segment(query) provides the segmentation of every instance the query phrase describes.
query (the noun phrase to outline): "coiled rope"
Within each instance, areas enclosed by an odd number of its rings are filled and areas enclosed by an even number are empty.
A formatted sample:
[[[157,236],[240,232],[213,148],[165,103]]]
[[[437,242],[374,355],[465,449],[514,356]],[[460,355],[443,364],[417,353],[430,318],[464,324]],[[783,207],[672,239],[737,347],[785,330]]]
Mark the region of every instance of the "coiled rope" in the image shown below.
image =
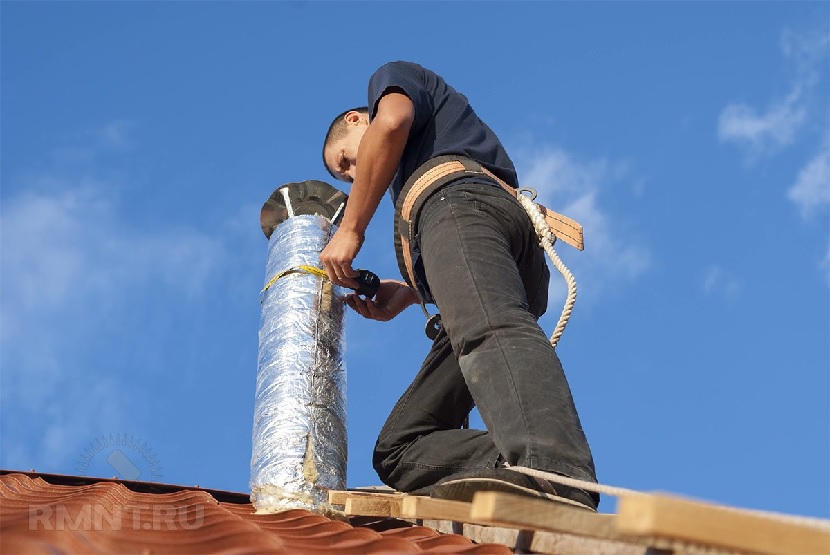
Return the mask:
[[[575,277],[562,261],[554,249],[556,239],[544,217],[531,197],[523,194],[523,190],[517,190],[516,197],[527,213],[533,224],[541,245],[551,260],[552,264],[564,278],[568,291],[562,312],[549,341],[554,348],[562,335],[575,305],[577,290]],[[567,486],[617,497],[648,494],[627,488],[605,485],[530,468],[505,464],[505,468],[527,475]],[[824,529],[830,529],[830,524],[827,520],[800,516],[794,516],[771,512],[724,507],[735,511],[755,514],[794,524],[818,527]]]
[[[527,213],[533,224],[541,245],[549,257],[553,265],[563,277],[567,286],[567,295],[562,312],[550,339],[551,346],[555,347],[562,335],[570,317],[576,300],[577,290],[576,281],[572,273],[565,265],[554,249],[555,237],[542,214],[531,198],[523,194],[523,190],[517,190],[516,197]]]

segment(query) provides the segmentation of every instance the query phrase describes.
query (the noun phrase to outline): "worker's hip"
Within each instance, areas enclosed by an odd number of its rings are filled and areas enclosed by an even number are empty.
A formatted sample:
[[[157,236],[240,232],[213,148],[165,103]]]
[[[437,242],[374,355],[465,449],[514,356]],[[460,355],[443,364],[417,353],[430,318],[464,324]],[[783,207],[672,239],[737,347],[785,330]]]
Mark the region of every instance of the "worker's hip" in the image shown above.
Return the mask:
[[[525,310],[537,318],[546,311],[549,273],[544,254],[532,225],[522,207],[500,187],[481,183],[459,182],[443,188],[424,203],[412,247],[415,271],[418,280],[431,299],[443,314],[446,304],[463,299],[480,299],[495,305]],[[433,294],[440,290],[452,291],[443,297]]]
[[[547,227],[544,236],[561,238],[581,251],[584,247],[582,226],[572,219],[532,202],[536,194],[533,190],[518,190],[495,175],[477,161],[460,156],[438,156],[421,165],[408,179],[398,196],[395,205],[394,239],[399,268],[404,279],[417,290],[423,303],[435,302],[424,277],[419,244],[421,233],[433,233],[420,220],[424,206],[437,197],[446,197],[445,191],[460,192],[460,187],[473,182],[479,186],[465,194],[463,200],[469,203],[483,196],[489,199],[500,199],[502,205],[512,214],[528,205],[526,212],[528,218],[520,217],[523,223],[522,229],[533,229],[529,220],[535,221],[538,228]],[[493,225],[497,226],[503,215],[493,204]],[[481,208],[488,203],[480,202],[476,206],[479,212],[487,212]],[[520,196],[526,191],[533,195],[530,200]],[[427,335],[433,337],[428,322]]]
[[[395,205],[394,241],[399,268],[402,275],[409,285],[417,289],[423,302],[434,302],[423,280],[423,272],[419,267],[418,235],[425,227],[419,222],[424,205],[440,191],[451,188],[456,189],[460,184],[472,181],[483,183],[485,187],[503,187],[512,189],[510,185],[502,182],[478,162],[464,157],[447,155],[434,158],[421,165],[408,179],[398,196]]]

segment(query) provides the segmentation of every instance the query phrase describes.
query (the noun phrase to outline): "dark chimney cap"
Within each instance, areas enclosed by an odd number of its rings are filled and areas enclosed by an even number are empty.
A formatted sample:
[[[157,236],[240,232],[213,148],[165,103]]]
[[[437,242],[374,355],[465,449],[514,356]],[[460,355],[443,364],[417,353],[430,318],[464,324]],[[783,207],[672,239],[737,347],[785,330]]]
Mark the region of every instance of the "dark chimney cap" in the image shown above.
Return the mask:
[[[300,215],[318,215],[327,219],[335,225],[342,215],[348,196],[344,193],[325,182],[316,180],[301,181],[284,184],[276,189],[262,207],[260,217],[261,228],[266,237],[269,239],[275,228],[289,217]]]

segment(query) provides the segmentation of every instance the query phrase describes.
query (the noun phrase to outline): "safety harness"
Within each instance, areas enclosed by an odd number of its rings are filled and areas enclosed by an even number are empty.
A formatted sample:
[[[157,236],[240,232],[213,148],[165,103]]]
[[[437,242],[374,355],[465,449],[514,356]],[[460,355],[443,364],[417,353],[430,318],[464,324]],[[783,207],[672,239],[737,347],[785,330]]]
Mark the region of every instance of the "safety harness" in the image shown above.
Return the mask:
[[[569,294],[560,320],[551,342],[554,346],[564,328],[575,300],[576,288],[573,277],[553,250],[553,243],[558,238],[580,250],[584,249],[582,226],[575,221],[534,202],[537,193],[532,189],[516,188],[506,183],[477,161],[462,156],[448,155],[433,158],[422,165],[409,177],[398,197],[395,209],[394,239],[398,265],[402,276],[419,294],[422,309],[427,317],[426,335],[433,340],[440,329],[440,315],[429,315],[424,303],[430,298],[427,288],[417,276],[420,271],[419,248],[416,244],[420,210],[432,195],[447,184],[465,177],[483,177],[496,182],[525,208],[533,223],[542,245],[568,284]],[[524,193],[530,193],[530,198]]]

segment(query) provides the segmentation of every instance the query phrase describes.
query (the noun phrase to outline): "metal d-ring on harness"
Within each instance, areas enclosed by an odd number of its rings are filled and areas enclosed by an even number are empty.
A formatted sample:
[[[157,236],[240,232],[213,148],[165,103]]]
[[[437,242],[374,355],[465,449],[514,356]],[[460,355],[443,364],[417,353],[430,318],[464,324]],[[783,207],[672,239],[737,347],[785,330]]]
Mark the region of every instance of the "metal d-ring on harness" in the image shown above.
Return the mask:
[[[440,156],[430,160],[417,169],[407,181],[398,198],[395,210],[395,247],[399,268],[407,283],[417,291],[423,311],[428,320],[425,331],[430,340],[436,338],[441,327],[439,314],[431,315],[425,307],[426,290],[417,278],[416,267],[418,261],[413,258],[413,243],[416,239],[418,216],[421,208],[431,195],[446,184],[466,176],[485,176],[495,181],[521,204],[530,218],[542,246],[556,268],[566,281],[568,292],[563,310],[550,340],[551,344],[555,347],[566,326],[576,300],[576,283],[572,274],[555,252],[553,246],[557,237],[580,250],[584,249],[582,226],[575,221],[535,203],[536,190],[524,188],[517,189],[506,183],[476,161],[461,156]]]

